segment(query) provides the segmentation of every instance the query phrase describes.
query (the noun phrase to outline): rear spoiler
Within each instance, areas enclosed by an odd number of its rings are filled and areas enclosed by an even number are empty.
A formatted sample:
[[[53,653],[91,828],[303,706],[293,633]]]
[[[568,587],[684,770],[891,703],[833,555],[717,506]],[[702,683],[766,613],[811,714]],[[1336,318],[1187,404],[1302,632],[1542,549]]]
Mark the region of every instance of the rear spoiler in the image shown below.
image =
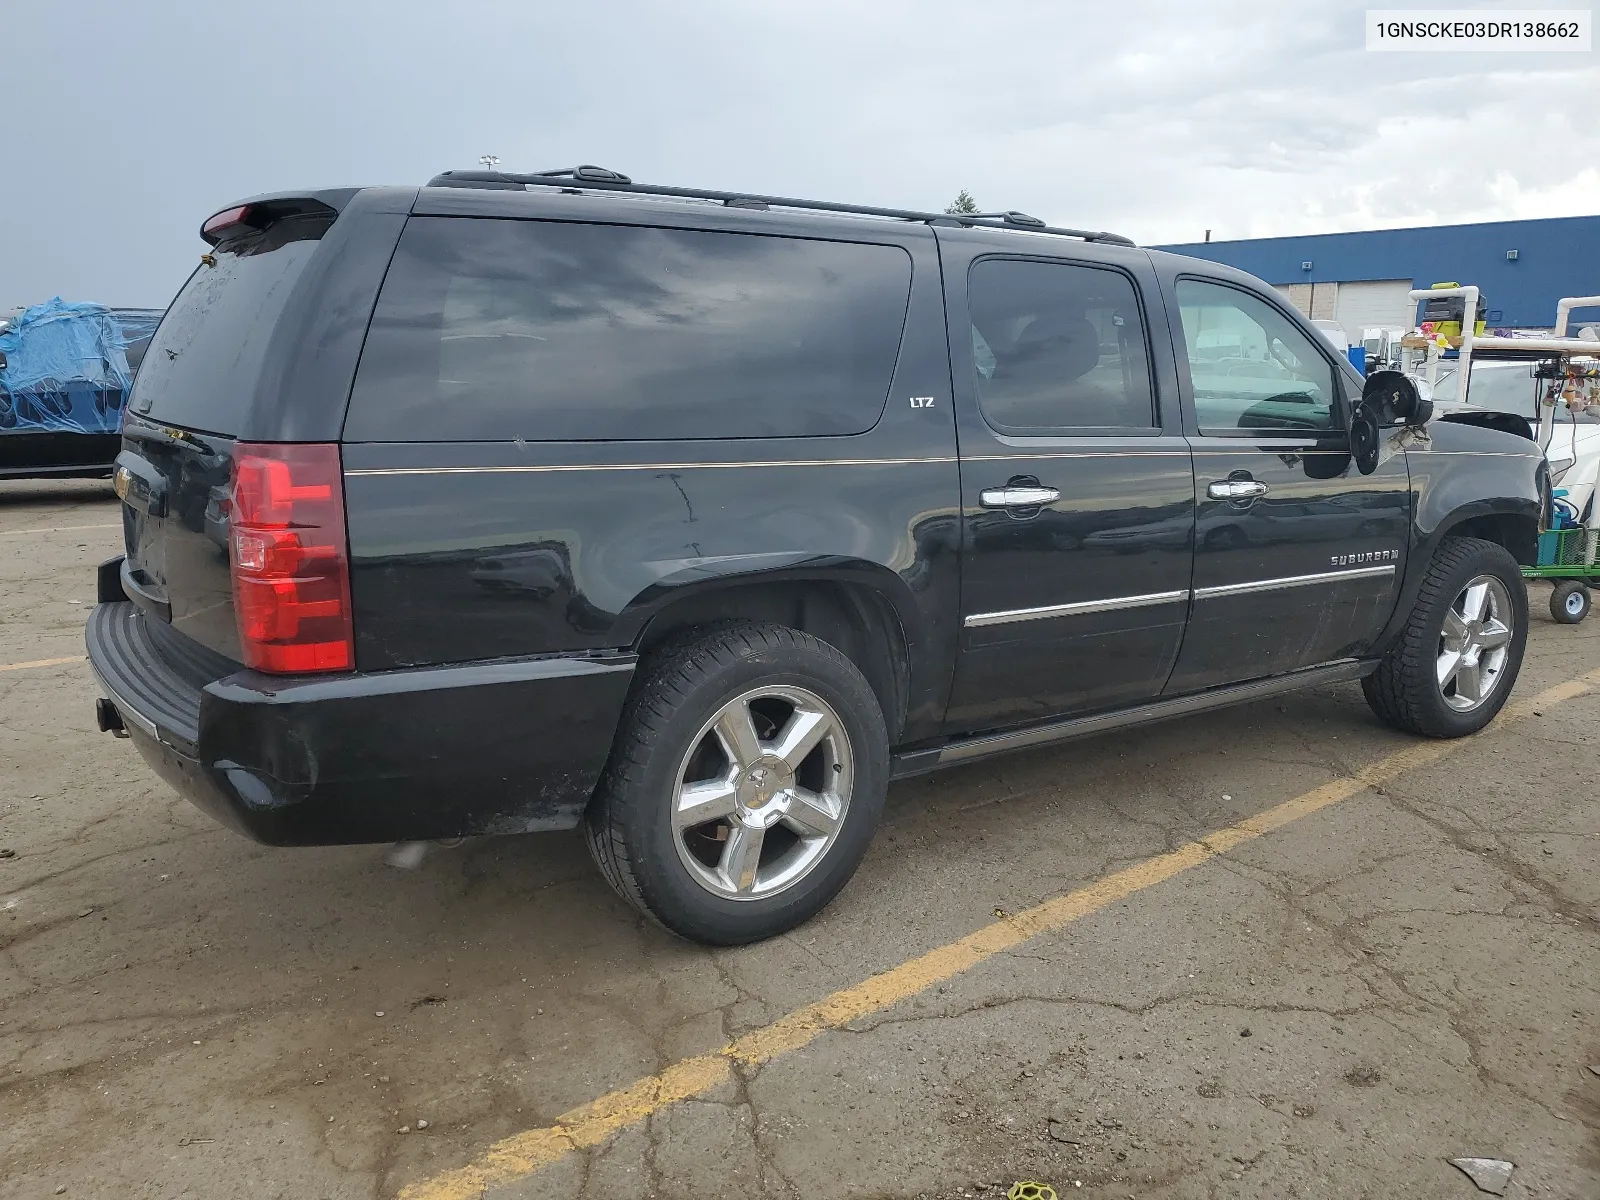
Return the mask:
[[[242,227],[252,230],[264,229],[275,221],[294,216],[323,216],[330,220],[336,217],[362,188],[340,188],[312,192],[278,193],[261,195],[240,201],[214,213],[203,222],[199,236],[213,247]]]

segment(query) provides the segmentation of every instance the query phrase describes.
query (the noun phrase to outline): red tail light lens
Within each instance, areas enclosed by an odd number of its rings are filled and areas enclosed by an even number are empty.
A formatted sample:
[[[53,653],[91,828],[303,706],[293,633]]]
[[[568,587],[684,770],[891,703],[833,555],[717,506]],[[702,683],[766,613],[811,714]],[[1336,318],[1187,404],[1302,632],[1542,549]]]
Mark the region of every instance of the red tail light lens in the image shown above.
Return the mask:
[[[303,673],[351,670],[354,664],[348,553],[339,447],[334,444],[235,444],[229,549],[237,620],[245,665],[269,673]]]

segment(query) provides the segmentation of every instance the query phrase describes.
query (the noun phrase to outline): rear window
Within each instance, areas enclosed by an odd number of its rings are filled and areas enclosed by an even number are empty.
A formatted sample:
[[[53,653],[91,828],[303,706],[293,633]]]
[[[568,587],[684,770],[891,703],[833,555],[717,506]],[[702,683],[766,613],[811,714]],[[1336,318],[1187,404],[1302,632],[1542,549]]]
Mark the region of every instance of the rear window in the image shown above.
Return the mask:
[[[673,229],[460,218],[412,218],[408,223],[379,297],[356,380],[344,434],[348,441],[630,440],[847,435],[871,429],[884,409],[908,307],[911,260],[901,247]]]
[[[230,436],[242,429],[269,340],[295,284],[332,220],[325,216],[303,216],[277,220],[265,230],[230,240],[210,251],[168,309],[142,358],[129,405],[132,411],[170,425]]]

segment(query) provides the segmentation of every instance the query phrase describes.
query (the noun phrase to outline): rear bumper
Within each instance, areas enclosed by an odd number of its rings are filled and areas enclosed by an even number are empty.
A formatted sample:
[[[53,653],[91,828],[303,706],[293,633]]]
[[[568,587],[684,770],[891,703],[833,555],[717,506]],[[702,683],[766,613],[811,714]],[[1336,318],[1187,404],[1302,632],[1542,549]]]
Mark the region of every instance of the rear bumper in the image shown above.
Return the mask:
[[[89,615],[88,656],[102,687],[140,753],[169,784],[215,818],[268,844],[346,844],[569,828],[578,822],[604,766],[635,665],[632,655],[555,656],[340,676],[291,678],[260,675],[157,626],[128,601],[99,604]]]

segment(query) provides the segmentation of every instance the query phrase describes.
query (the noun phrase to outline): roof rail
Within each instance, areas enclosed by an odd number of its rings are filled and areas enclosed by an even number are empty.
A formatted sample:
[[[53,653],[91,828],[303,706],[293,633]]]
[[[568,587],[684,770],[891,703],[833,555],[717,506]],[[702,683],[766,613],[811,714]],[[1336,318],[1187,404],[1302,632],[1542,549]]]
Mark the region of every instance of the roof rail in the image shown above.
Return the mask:
[[[958,214],[926,212],[754,194],[635,183],[624,174],[591,164],[527,174],[485,170],[447,171],[431,179],[427,186],[522,190],[528,185],[557,187],[577,192],[578,188],[713,201],[728,207],[752,209],[786,208],[862,215],[949,226],[957,225],[978,228],[1001,226],[1078,238],[1090,242],[1132,246],[1132,240],[1118,234],[1048,226],[1038,218],[1015,211]]]

